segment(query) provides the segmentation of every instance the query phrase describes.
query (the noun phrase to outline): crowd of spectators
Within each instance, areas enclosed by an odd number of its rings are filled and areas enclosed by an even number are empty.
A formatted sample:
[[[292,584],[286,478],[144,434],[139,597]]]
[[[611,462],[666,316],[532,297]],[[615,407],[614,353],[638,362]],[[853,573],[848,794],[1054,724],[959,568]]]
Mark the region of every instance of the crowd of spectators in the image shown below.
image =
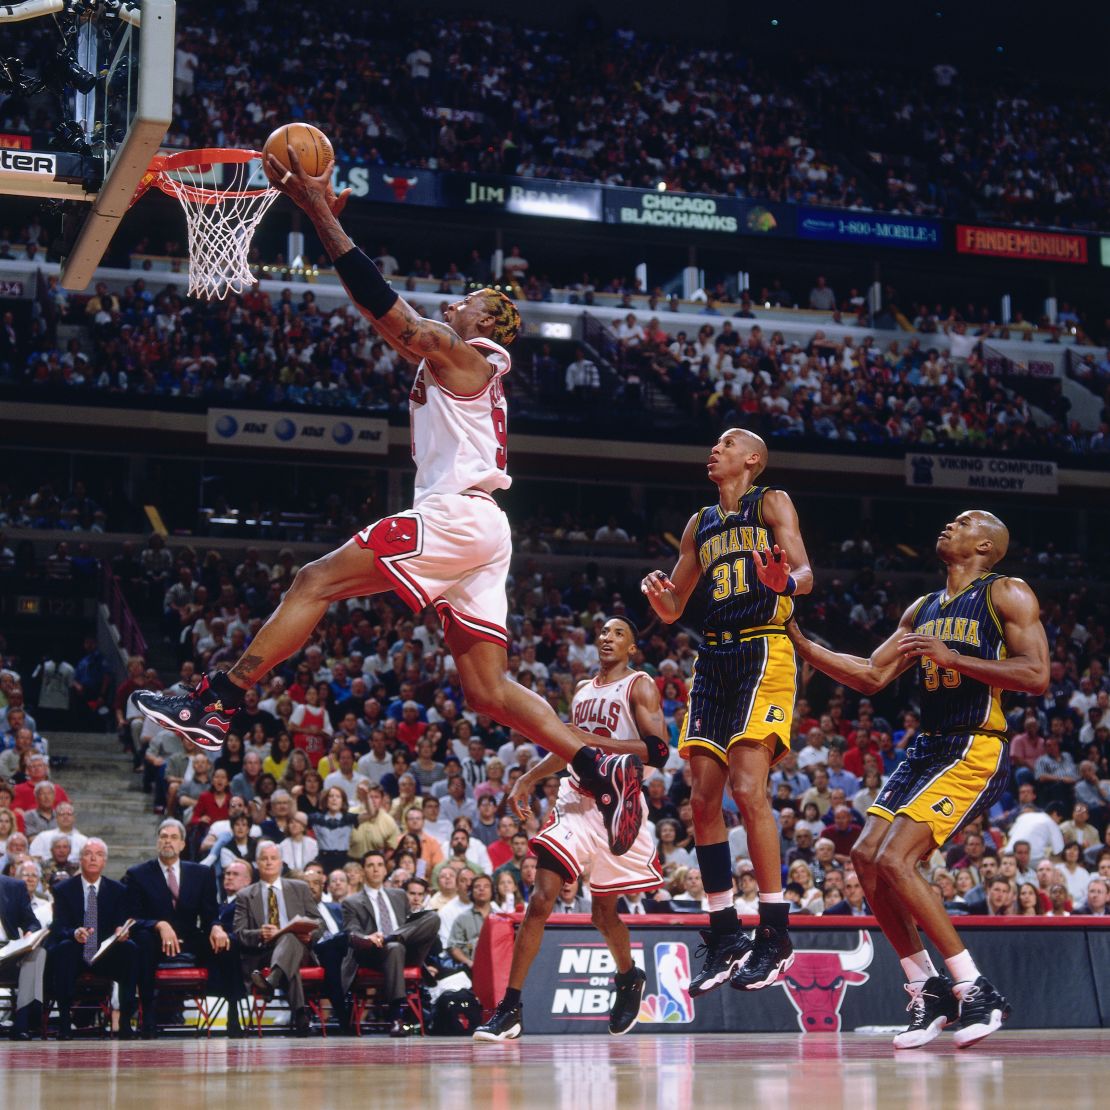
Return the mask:
[[[338,149],[358,163],[386,163],[653,187],[662,180],[672,189],[930,215],[978,214],[1023,222],[1096,226],[1107,219],[1106,102],[1095,94],[1039,86],[1025,71],[1013,88],[997,76],[983,81],[946,66],[943,80],[923,70],[750,56],[715,44],[683,48],[622,29],[562,33],[476,19],[435,18],[415,24],[400,12],[346,13],[341,25],[327,10],[295,14],[307,24],[298,50],[285,33],[287,8],[279,3],[253,13],[254,34],[244,57],[216,27],[193,28],[184,20],[178,49],[176,117],[170,138],[179,145],[258,145],[275,124],[302,115],[326,127]],[[285,60],[279,69],[256,60],[276,56]]]
[[[185,7],[179,21],[170,145],[259,147],[270,130],[290,119],[308,118],[326,130],[340,154],[357,163],[505,173],[645,187],[664,181],[673,189],[903,213],[1001,219],[1030,224],[1105,227],[1108,216],[1107,103],[1099,92],[1042,82],[1025,70],[1012,76],[959,71],[953,66],[900,66],[769,54],[756,56],[712,42],[684,46],[597,24],[563,32],[475,18],[437,17],[390,5],[352,11],[251,1],[200,21]],[[10,95],[0,106],[0,122],[6,130],[54,126],[44,101]],[[54,33],[41,19],[20,29],[25,45]],[[251,20],[250,40],[242,43],[232,31],[232,14]]]
[[[1034,395],[1041,414],[984,359],[983,342],[1032,334],[1032,325],[1019,318],[1005,328],[968,319],[952,308],[945,316],[923,305],[918,314],[919,333],[904,340],[831,336],[816,328],[807,343],[787,342],[782,333],[714,313],[696,329],[668,324],[666,311],[646,318],[630,311],[609,330],[608,356],[619,373],[607,377],[582,349],[561,356],[549,342],[532,355],[532,379],[539,401],[558,400],[563,410],[587,412],[615,388],[623,402],[640,407],[649,391],[662,392],[698,429],[745,423],[775,438],[877,445],[907,444],[1020,452],[1040,450],[1075,456],[1110,450],[1107,427],[1088,432],[1069,416],[1070,403],[1054,382]],[[76,390],[136,398],[155,397],[272,407],[308,405],[400,415],[407,407],[410,367],[377,336],[369,322],[349,305],[321,310],[312,289],[284,290],[276,301],[260,289],[219,302],[191,302],[169,287],[155,294],[141,277],[117,295],[101,283],[83,305],[66,306],[67,317],[86,324],[89,345],[72,338],[62,351],[38,328],[16,377],[30,390]],[[734,317],[752,319],[744,300]],[[811,295],[828,289],[819,276]],[[1092,372],[1102,374],[1106,366],[1092,362]]]
[[[543,755],[528,739],[469,709],[434,612],[412,618],[387,596],[333,605],[304,648],[250,692],[222,751],[212,757],[142,717],[129,696],[138,688],[189,687],[205,669],[230,665],[250,642],[298,569],[289,552],[270,567],[250,548],[237,560],[213,554],[198,565],[195,552],[155,542],[124,561],[133,576],[124,584],[141,610],[141,596],[158,600],[161,624],[149,632],[178,654],[179,670],[172,676],[135,657],[115,689],[93,640],[66,677],[90,712],[104,706],[158,815],[181,820],[180,859],[208,868],[227,903],[258,874],[259,854],[270,842],[281,860],[262,863],[308,882],[318,907],[335,903],[332,934],[342,930],[341,901],[370,881],[405,894],[410,909],[435,908],[439,934],[422,955],[431,976],[466,973],[481,924],[490,909],[518,913],[531,896],[535,863],[527,848],[558,792],[555,777],[539,785],[524,823],[505,804],[513,783]],[[1050,687],[1042,698],[1016,697],[1009,712],[1014,774],[1010,789],[988,813],[921,866],[953,915],[1104,913],[1110,868],[1110,700],[1104,607],[1078,596],[1041,599],[1052,656]],[[849,857],[864,814],[917,728],[914,688],[908,681],[887,703],[872,702],[805,672],[788,754],[769,784],[780,829],[786,893],[796,913],[868,913]],[[48,917],[53,885],[76,872],[84,841],[65,790],[49,781],[48,746],[25,707],[20,676],[10,667],[0,675],[0,871],[26,879],[36,912]],[[626,612],[624,596],[593,569],[560,583],[552,574],[526,570],[510,581],[510,674],[542,695],[565,720],[576,683],[598,666],[594,638],[607,616]],[[666,766],[645,781],[645,810],[657,837],[665,885],[650,896],[627,896],[624,911],[702,912],[706,904],[694,853],[689,769],[674,750]],[[862,569],[833,580],[803,607],[810,632],[857,651],[882,637],[908,599],[895,596],[862,558]],[[633,661],[658,683],[672,746],[683,724],[697,641],[691,631],[646,622]],[[755,891],[745,831],[731,799],[724,799],[739,910],[754,912]],[[561,894],[559,910],[575,913],[589,907],[589,874]],[[868,541],[857,536],[846,549],[865,551]],[[619,524],[602,526],[621,543]]]
[[[665,315],[643,320],[631,311],[610,331],[610,352],[620,371],[619,391],[624,399],[637,398],[650,388],[663,392],[693,419],[710,427],[753,426],[769,438],[980,449],[1022,453],[1034,448],[1073,455],[1110,451],[1110,427],[1088,432],[1069,417],[1070,403],[1056,383],[1036,399],[1043,410],[1036,415],[1024,395],[1001,378],[984,359],[983,342],[998,333],[994,325],[977,326],[956,318],[947,319],[938,334],[885,342],[869,335],[856,342],[851,336],[833,337],[818,329],[807,343],[787,342],[781,330],[768,333],[758,322],[742,329],[729,320],[688,329],[667,326]],[[600,382],[581,371],[584,350],[565,370],[566,392],[577,398],[600,394]],[[544,374],[558,373],[555,363],[539,367]]]

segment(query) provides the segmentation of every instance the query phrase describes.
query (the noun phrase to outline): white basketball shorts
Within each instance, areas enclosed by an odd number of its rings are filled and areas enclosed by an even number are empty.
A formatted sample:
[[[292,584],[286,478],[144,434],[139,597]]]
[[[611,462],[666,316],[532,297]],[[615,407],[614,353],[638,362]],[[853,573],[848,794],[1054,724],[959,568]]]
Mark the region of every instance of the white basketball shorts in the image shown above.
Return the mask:
[[[576,881],[588,866],[590,891],[594,895],[632,893],[657,889],[664,883],[651,824],[645,818],[634,845],[623,856],[613,856],[609,848],[604,822],[593,798],[572,788],[570,797],[563,791],[540,831],[530,842],[533,849],[541,846],[551,852]]]
[[[374,553],[376,563],[401,599],[416,613],[429,605],[435,608],[445,629],[456,625],[478,638],[508,647],[506,582],[512,553],[511,531],[506,515],[488,494],[472,491],[460,494],[430,494],[415,508],[382,518],[354,535],[355,544]]]

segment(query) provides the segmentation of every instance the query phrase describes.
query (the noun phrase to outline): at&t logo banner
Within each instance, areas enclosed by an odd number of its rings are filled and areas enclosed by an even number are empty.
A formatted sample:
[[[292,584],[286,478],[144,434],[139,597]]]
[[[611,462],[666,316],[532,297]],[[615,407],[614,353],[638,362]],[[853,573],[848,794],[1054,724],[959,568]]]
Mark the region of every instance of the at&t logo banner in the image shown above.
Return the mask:
[[[385,455],[388,449],[388,422],[384,420],[328,415],[276,412],[260,410],[236,410],[210,408],[207,415],[207,443],[228,446],[320,451],[350,454],[366,454]]]

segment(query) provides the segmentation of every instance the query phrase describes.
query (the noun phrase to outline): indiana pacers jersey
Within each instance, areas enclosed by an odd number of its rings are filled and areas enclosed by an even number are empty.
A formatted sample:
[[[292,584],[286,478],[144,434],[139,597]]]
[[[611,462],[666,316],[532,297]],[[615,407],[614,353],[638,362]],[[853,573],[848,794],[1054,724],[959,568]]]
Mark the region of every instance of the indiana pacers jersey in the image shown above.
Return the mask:
[[[754,567],[755,552],[773,549],[775,537],[763,518],[763,497],[772,487],[752,486],[741,498],[735,511],[726,514],[717,504],[700,510],[695,527],[695,549],[707,598],[702,645],[696,660],[687,713],[679,739],[679,752],[688,759],[695,749],[708,752],[727,764],[729,750],[737,743],[756,742],[771,748],[773,762],[785,754],[791,731],[797,677],[795,653],[783,627],[793,612],[793,599],[777,595],[759,581]]]
[[[736,510],[726,514],[718,504],[704,508],[698,514],[695,533],[695,549],[707,596],[705,627],[707,640],[718,639],[725,643],[749,631],[770,626],[781,628],[793,613],[793,599],[778,595],[760,582],[754,568],[754,552],[771,550],[775,542],[774,533],[763,520],[763,497],[772,487],[752,486],[741,498]]]
[[[914,614],[912,622],[915,633],[939,638],[951,649],[961,654],[987,659],[1004,659],[1006,650],[1000,622],[991,604],[990,587],[1001,575],[989,572],[976,579],[957,595],[945,601],[944,591],[935,591],[923,600]],[[933,660],[921,657],[921,732],[935,736],[974,732],[991,732],[1006,737],[1006,722],[1001,703],[1001,691],[953,670],[938,667]]]
[[[923,657],[921,661],[921,730],[906,747],[906,758],[896,766],[867,813],[891,821],[902,815],[929,827],[938,847],[957,834],[977,814],[988,811],[1006,789],[1010,775],[1009,749],[999,690]],[[1003,659],[1006,651],[1001,625],[991,603],[990,587],[1001,575],[987,572],[947,601],[942,590],[928,595],[915,610],[912,623],[915,633],[937,637],[961,655],[990,659]]]

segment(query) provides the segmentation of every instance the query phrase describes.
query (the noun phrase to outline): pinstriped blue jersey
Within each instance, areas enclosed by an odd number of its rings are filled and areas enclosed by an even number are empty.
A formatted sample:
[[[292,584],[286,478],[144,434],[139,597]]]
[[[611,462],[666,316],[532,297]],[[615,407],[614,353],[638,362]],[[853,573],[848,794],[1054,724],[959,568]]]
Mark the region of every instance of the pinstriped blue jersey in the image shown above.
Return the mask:
[[[989,599],[991,584],[1003,576],[992,572],[980,576],[947,602],[943,589],[925,597],[913,615],[912,622],[915,633],[939,638],[950,648],[960,654],[985,659],[1005,658],[1006,649],[1001,624]],[[930,658],[922,657],[920,661],[921,697],[921,732],[933,735],[956,734],[977,731],[1006,732],[1006,722],[1001,703],[1001,691],[953,670],[938,667]]]
[[[752,486],[740,499],[736,511],[725,514],[719,505],[708,506],[699,511],[695,528],[695,550],[702,575],[707,604],[705,629],[719,632],[740,633],[753,628],[784,625],[794,611],[792,598],[779,596],[760,582],[754,570],[754,552],[771,549],[776,541],[773,532],[763,520],[763,497],[772,487]]]

